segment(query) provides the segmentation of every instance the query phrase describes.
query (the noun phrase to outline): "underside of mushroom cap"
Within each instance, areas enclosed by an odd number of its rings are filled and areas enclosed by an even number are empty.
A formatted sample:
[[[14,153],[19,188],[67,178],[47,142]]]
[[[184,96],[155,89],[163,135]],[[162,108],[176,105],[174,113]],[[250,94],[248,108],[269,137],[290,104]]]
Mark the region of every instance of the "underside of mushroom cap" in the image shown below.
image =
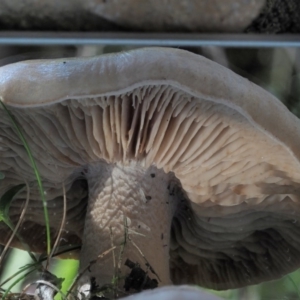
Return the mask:
[[[23,129],[25,137],[33,153],[43,180],[50,211],[50,224],[55,235],[62,213],[57,210],[57,206],[62,206],[61,185],[63,181],[68,191],[68,223],[66,227],[67,234],[81,239],[88,188],[85,182],[85,171],[87,166],[100,162],[130,164],[134,161],[146,169],[153,165],[167,173],[172,172],[178,180],[177,185],[165,187],[182,200],[173,219],[170,255],[171,276],[174,283],[195,283],[213,288],[224,289],[242,286],[276,278],[297,268],[300,262],[299,215],[299,193],[300,171],[299,164],[300,122],[279,101],[265,91],[228,70],[204,58],[184,51],[168,49],[143,49],[130,52],[85,59],[24,62],[0,68],[0,96]],[[25,152],[4,110],[0,110],[0,170],[6,177],[0,187],[0,195],[13,185],[27,181],[34,182],[34,175]],[[39,226],[43,225],[42,207],[37,190],[33,187],[31,192],[32,212],[27,213],[25,218],[28,223],[33,218]],[[13,221],[19,215],[24,195],[20,195],[12,204],[10,212]],[[0,230],[1,242],[5,242],[8,235],[1,224]]]

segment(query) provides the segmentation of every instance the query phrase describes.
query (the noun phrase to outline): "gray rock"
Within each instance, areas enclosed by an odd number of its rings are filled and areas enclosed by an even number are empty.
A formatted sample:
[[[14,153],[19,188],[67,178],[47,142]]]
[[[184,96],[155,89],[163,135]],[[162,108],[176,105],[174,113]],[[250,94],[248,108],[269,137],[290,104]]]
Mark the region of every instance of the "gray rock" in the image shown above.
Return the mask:
[[[0,29],[50,30],[120,30],[122,29],[140,31],[186,31],[209,32],[242,32],[259,14],[265,4],[266,0],[142,0],[63,0],[2,0],[0,3]]]

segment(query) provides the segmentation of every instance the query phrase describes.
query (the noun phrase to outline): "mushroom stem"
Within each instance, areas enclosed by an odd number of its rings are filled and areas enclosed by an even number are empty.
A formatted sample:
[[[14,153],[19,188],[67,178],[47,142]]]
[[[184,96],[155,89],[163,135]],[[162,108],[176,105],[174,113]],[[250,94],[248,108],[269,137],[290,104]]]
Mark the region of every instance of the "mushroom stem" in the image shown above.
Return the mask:
[[[99,163],[88,167],[87,176],[89,187],[89,200],[83,238],[83,245],[80,260],[82,270],[93,260],[113,246],[117,247],[115,251],[100,259],[91,267],[90,277],[95,277],[97,285],[101,286],[112,283],[113,279],[117,278],[118,284],[117,288],[124,290],[124,284],[132,270],[134,264],[147,273],[140,277],[149,276],[149,279],[158,280],[158,286],[170,284],[169,263],[169,249],[171,221],[177,206],[177,201],[169,191],[174,175],[165,173],[154,167],[145,168],[138,164],[132,164],[127,165]],[[125,288],[130,293],[135,292],[139,289],[133,283]],[[134,278],[141,281],[140,290],[145,288],[144,278]]]

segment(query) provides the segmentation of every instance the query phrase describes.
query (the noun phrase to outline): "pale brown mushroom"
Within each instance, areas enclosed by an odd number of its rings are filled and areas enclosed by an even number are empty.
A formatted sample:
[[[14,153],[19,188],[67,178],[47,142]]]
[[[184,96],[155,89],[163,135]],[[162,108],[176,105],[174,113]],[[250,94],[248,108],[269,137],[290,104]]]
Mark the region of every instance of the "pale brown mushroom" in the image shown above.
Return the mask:
[[[222,300],[219,297],[212,295],[200,290],[199,288],[187,286],[167,286],[169,287],[164,287],[141,293],[124,298],[124,300]]]
[[[120,245],[125,245],[122,255],[121,275],[114,269],[112,251],[96,263],[80,282],[89,284],[89,277],[95,277],[98,285],[109,283],[116,274],[126,280],[131,270],[123,264],[128,259],[145,271],[147,267],[141,251],[150,265],[149,278],[158,282],[158,286],[188,283],[219,289],[235,288],[277,278],[294,270],[300,265],[299,215],[300,149],[300,123],[279,100],[259,87],[229,70],[200,56],[182,50],[150,48],[98,57],[21,62],[0,68],[0,97],[18,121],[31,148],[45,187],[53,239],[60,224],[62,215],[62,183],[66,185],[68,202],[67,222],[63,238],[69,241],[83,241],[80,257],[81,270],[99,255],[115,245],[115,257],[119,257]],[[0,170],[6,176],[0,188],[0,195],[12,186],[27,180],[32,184],[30,206],[21,234],[35,251],[45,251],[44,223],[42,204],[35,183],[35,178],[26,154],[5,111],[0,109]],[[24,200],[21,194],[12,204],[10,211],[11,218],[15,223]],[[0,240],[5,243],[9,235],[5,226],[0,224]],[[126,231],[131,239],[124,242]],[[123,289],[124,281],[119,280],[119,287]],[[136,291],[129,284],[129,292]]]

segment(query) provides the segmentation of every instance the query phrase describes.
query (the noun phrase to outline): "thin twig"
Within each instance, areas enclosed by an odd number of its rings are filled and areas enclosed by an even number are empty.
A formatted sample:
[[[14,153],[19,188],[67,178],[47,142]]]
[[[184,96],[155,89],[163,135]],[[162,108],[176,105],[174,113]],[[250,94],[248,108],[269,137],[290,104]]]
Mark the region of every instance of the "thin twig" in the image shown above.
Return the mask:
[[[150,265],[146,265],[147,269],[146,268],[144,279],[141,286],[140,287],[139,291],[145,290],[144,289],[145,285],[147,281],[148,276],[148,272],[150,268]]]
[[[90,263],[78,274],[70,288],[68,292],[67,293],[66,297],[70,296],[69,295],[72,291],[76,285],[78,281],[88,269],[100,259],[101,259],[107,255],[117,247],[115,246],[105,251],[99,255],[98,256],[95,260],[90,261]]]
[[[11,236],[6,244],[4,249],[1,254],[0,259],[0,266],[1,264],[3,259],[12,241],[16,235],[19,228],[24,218],[25,214],[26,213],[30,197],[30,188],[28,183],[25,179],[26,188],[27,188],[26,200],[23,208],[19,219],[16,226],[15,226]],[[34,256],[30,253],[30,249],[28,245],[25,243],[24,242],[25,247],[32,259],[36,262],[36,260]],[[21,242],[23,243],[22,239]]]
[[[112,229],[113,228],[109,227],[110,231],[111,247],[114,247],[113,234]],[[113,258],[113,263],[114,271],[116,271],[116,266],[115,255],[115,251],[112,252]]]
[[[49,222],[49,216],[47,206],[47,202],[45,196],[44,190],[40,174],[37,167],[36,163],[29,146],[24,136],[21,128],[17,122],[14,116],[6,106],[4,103],[2,98],[0,96],[0,104],[5,111],[8,115],[16,132],[24,147],[28,156],[30,162],[35,175],[43,205],[44,215],[46,226],[46,232],[47,250],[47,254],[49,255],[51,251],[50,229]]]
[[[114,277],[115,277],[113,282],[114,286],[114,289],[115,287],[118,283],[118,274],[115,273],[117,273],[116,264],[115,256],[115,252],[113,249],[112,253],[113,259]],[[109,227],[110,231],[110,237],[111,243],[111,247],[114,247],[113,234],[112,229],[113,228]],[[113,288],[114,298],[116,298],[115,288],[114,290]]]
[[[120,273],[122,263],[122,259],[125,246],[127,242],[128,232],[127,222],[127,218],[124,214],[123,218],[124,220],[124,241],[121,246],[118,262],[118,273]]]
[[[52,283],[45,280],[37,280],[37,281],[27,284],[22,291],[20,295],[20,297],[24,295],[25,294],[27,289],[34,284],[40,284],[49,286],[51,288],[57,292],[60,293],[64,300],[65,298],[66,300],[66,297],[62,291],[57,287],[53,284]]]
[[[144,237],[146,237],[146,235],[133,230],[129,228],[128,229],[128,235],[132,234]]]
[[[54,244],[52,248],[52,250],[50,254],[47,259],[46,267],[46,271],[47,270],[51,259],[56,249],[61,237],[63,229],[64,229],[66,220],[67,203],[66,198],[66,192],[64,183],[62,184],[63,194],[63,215],[60,227],[58,233],[57,237]]]
[[[161,282],[161,280],[158,275],[150,264],[141,250],[134,242],[131,237],[128,237],[128,239],[138,251],[145,261],[147,266],[149,266],[151,272],[157,277],[160,282]]]
[[[7,295],[11,292],[10,291],[15,285],[23,280],[24,280],[24,278],[34,271],[36,270],[34,269],[32,270],[31,270],[26,273],[22,276],[20,277],[16,280],[7,288],[6,289],[5,293],[3,294],[1,300],[6,299]],[[15,276],[14,274],[13,277]],[[3,282],[2,285],[4,284]]]

